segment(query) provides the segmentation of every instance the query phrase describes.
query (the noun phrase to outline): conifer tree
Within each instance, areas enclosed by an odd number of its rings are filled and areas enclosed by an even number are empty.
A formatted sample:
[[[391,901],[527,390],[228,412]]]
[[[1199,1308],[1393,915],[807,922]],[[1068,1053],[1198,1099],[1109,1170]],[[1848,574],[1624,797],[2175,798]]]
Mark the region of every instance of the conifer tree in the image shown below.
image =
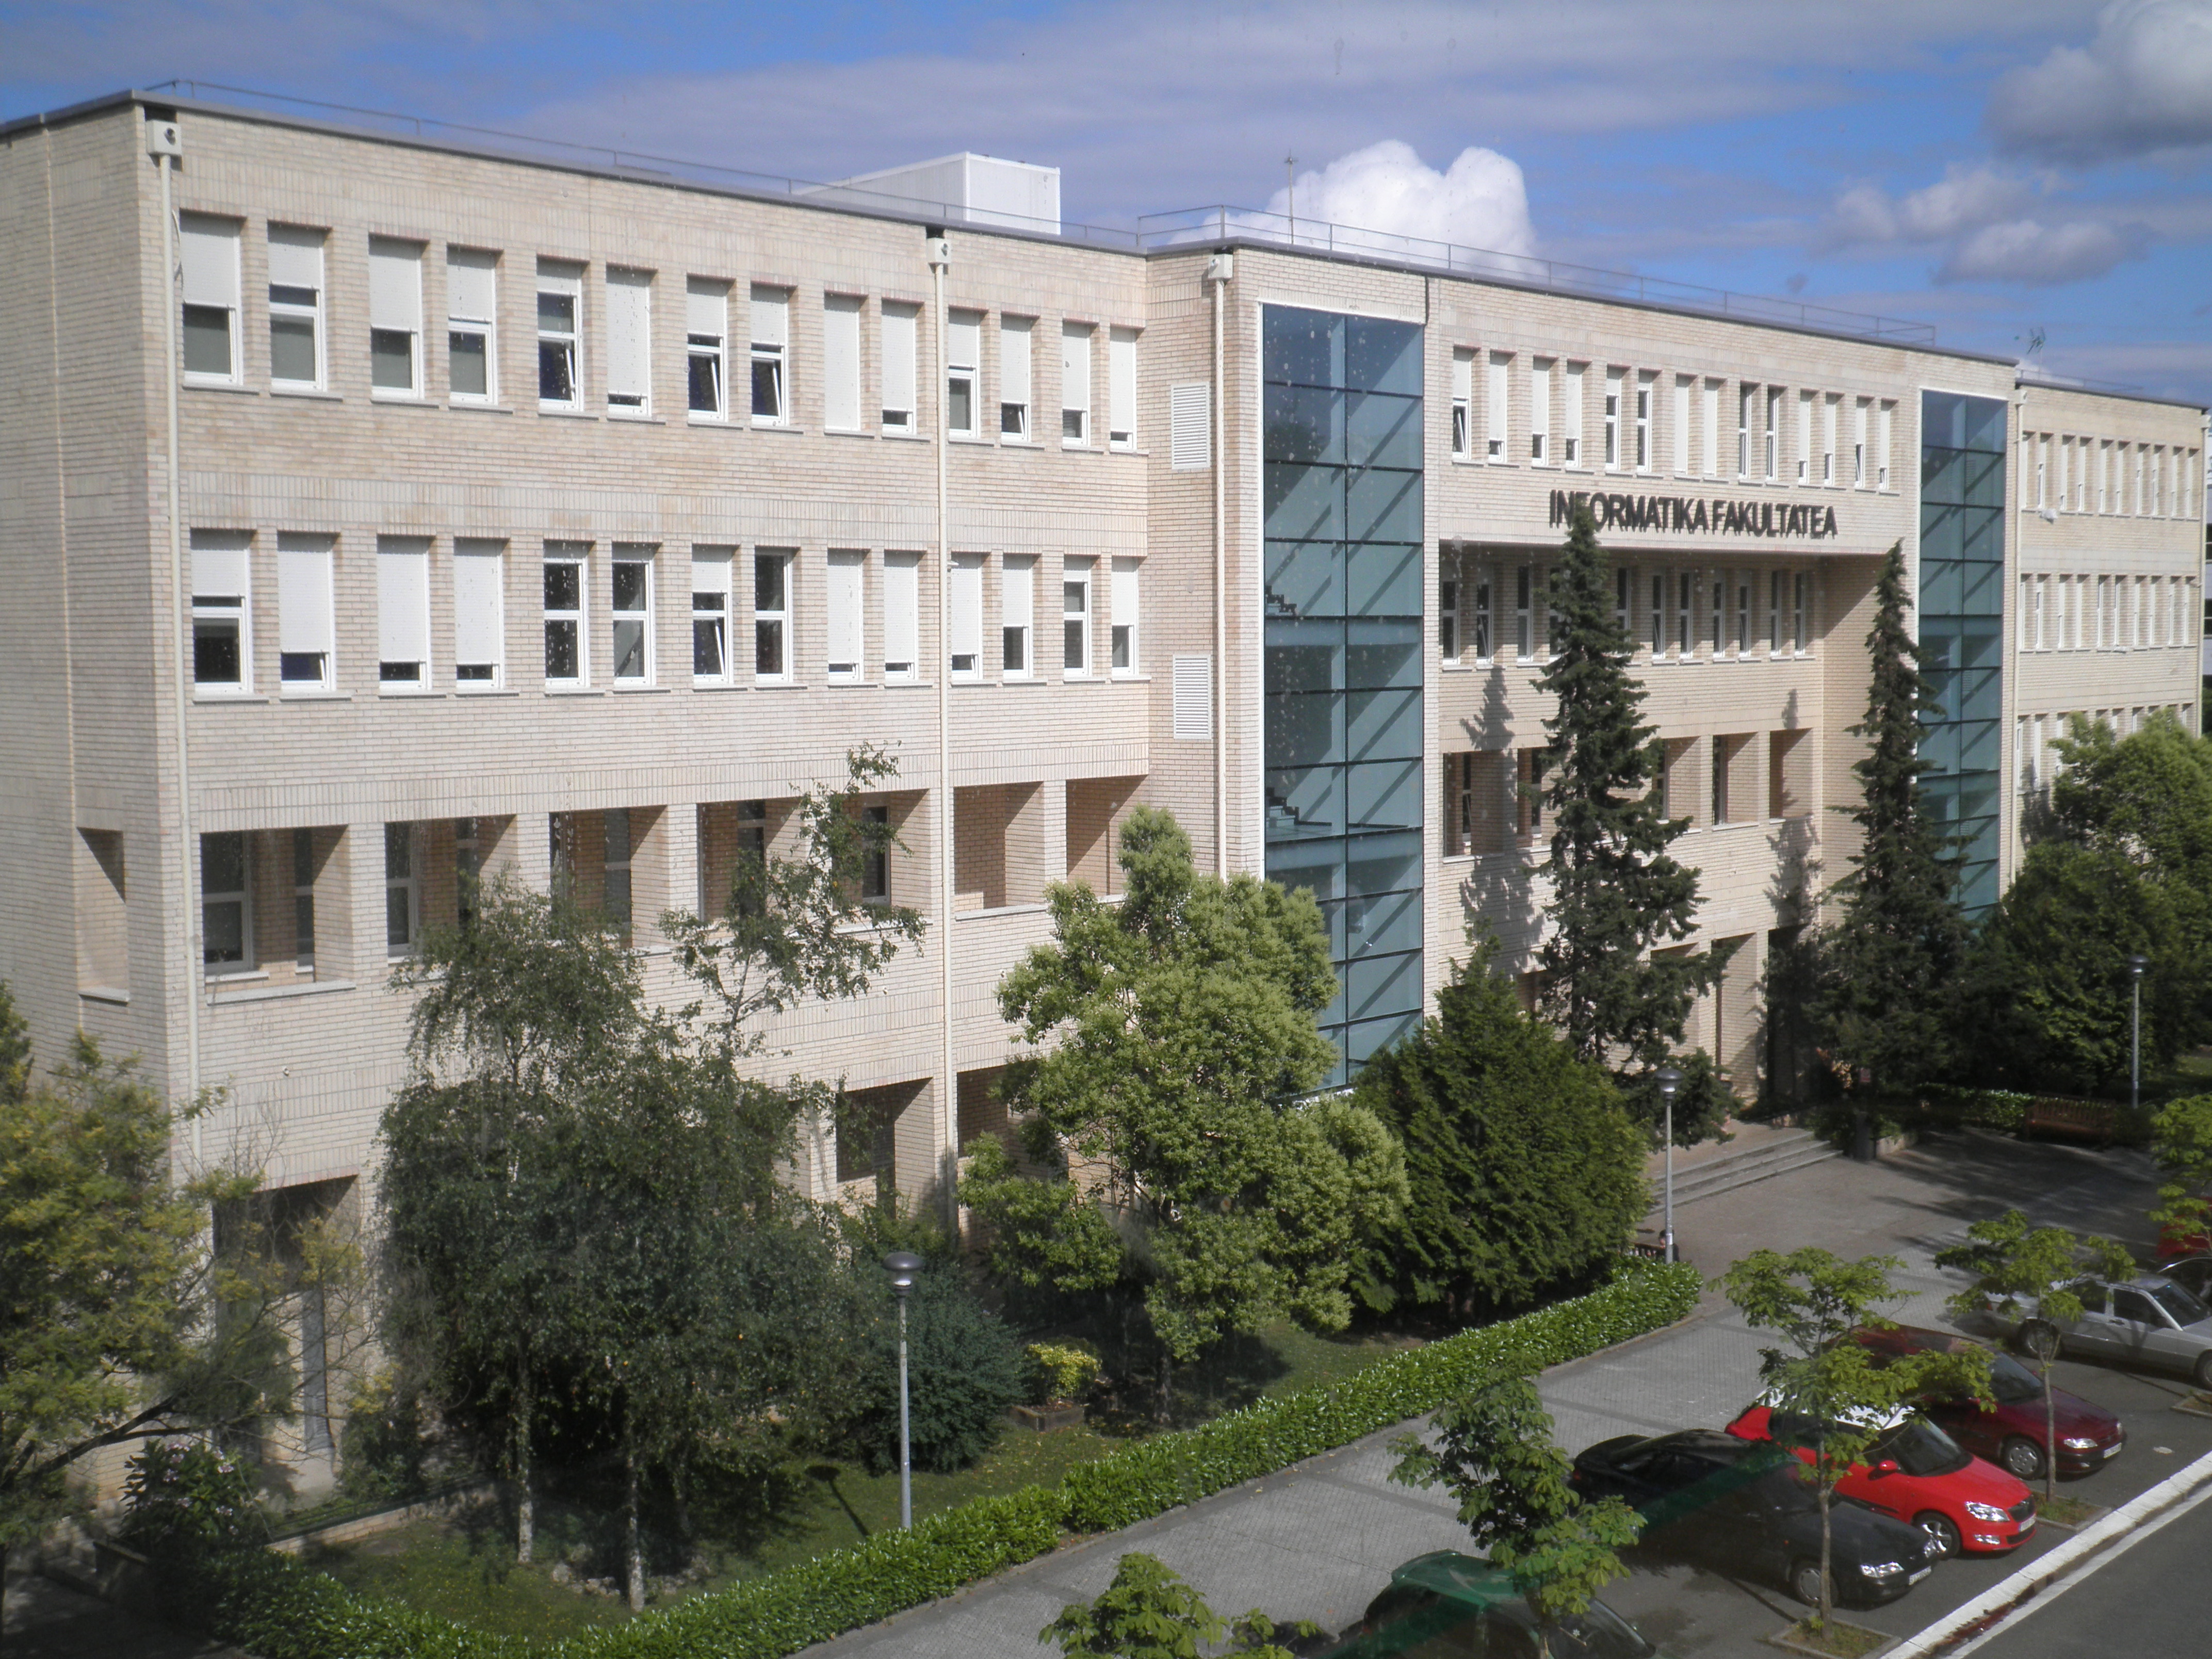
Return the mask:
[[[1629,672],[1632,645],[1616,615],[1611,568],[1587,507],[1577,507],[1553,590],[1552,659],[1536,685],[1557,698],[1556,714],[1546,723],[1553,741],[1543,796],[1553,828],[1542,873],[1550,883],[1552,932],[1537,957],[1545,980],[1544,1005],[1581,1057],[1613,1066],[1626,1077],[1648,1074],[1680,1039],[1693,999],[1712,983],[1720,966],[1711,951],[1656,959],[1651,951],[1690,934],[1698,901],[1698,872],[1676,861],[1667,850],[1689,821],[1668,817],[1653,788],[1663,762],[1654,727],[1641,721],[1644,690]]]

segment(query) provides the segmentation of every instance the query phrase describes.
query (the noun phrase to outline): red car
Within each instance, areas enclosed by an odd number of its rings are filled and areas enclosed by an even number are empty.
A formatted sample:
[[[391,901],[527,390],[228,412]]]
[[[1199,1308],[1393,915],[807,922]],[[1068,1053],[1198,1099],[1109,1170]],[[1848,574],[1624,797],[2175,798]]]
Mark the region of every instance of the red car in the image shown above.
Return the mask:
[[[2036,1504],[2027,1487],[2016,1478],[1966,1452],[1923,1415],[1899,1413],[1870,1449],[1871,1464],[1855,1464],[1835,1488],[1839,1495],[1921,1528],[1937,1555],[2008,1551],[2026,1540],[2036,1528]],[[1816,1439],[1824,1426],[1814,1419],[1774,1410],[1762,1402],[1748,1408],[1727,1427],[1730,1434],[1752,1441],[1784,1438],[1798,1443],[1796,1455],[1810,1463],[1814,1454],[1803,1443]]]
[[[1924,1398],[1918,1402],[1923,1413],[1968,1451],[1997,1463],[2024,1481],[2041,1479],[2051,1449],[2046,1441],[2046,1417],[2041,1381],[2010,1354],[1991,1353],[1991,1390],[1996,1404],[1985,1409],[1971,1398]],[[2118,1454],[2126,1442],[2125,1426],[2115,1413],[2081,1397],[2054,1388],[2051,1391],[2057,1443],[2057,1469],[2063,1475],[2083,1475]],[[1901,1357],[1923,1352],[1961,1352],[1980,1345],[1954,1333],[1902,1326],[1854,1332],[1855,1339],[1875,1352]]]

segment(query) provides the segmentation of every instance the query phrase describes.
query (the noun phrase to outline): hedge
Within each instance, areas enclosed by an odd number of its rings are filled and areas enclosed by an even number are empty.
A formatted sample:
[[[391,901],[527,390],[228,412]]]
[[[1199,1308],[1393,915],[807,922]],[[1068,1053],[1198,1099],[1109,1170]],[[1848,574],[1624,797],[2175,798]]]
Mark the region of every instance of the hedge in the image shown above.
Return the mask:
[[[1058,1484],[978,1500],[720,1592],[699,1595],[629,1621],[543,1645],[489,1634],[351,1591],[289,1557],[264,1553],[195,1566],[169,1579],[171,1614],[267,1659],[776,1659],[953,1592],[1055,1548],[1065,1533],[1116,1530],[1434,1409],[1488,1373],[1554,1366],[1678,1321],[1693,1309],[1702,1284],[1694,1268],[1626,1260],[1611,1283],[1581,1297],[1384,1358],[1342,1382],[1264,1401],[1197,1427],[1135,1443],[1068,1472]]]

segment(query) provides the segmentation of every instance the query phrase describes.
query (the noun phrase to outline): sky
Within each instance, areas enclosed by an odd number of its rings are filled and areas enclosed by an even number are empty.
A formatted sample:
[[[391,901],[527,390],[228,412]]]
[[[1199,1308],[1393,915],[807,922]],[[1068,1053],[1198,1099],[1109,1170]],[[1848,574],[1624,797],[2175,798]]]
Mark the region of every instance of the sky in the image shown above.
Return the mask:
[[[951,0],[932,6],[838,0],[768,5],[501,0],[0,1],[0,118],[177,76],[803,179],[830,179],[965,149],[1060,167],[1068,221],[1133,228],[1140,215],[1219,204],[1283,211],[1318,219],[1934,324],[1942,343],[2026,358],[2050,373],[2201,402],[2212,400],[2212,0],[1303,0],[1212,5],[1202,0]]]

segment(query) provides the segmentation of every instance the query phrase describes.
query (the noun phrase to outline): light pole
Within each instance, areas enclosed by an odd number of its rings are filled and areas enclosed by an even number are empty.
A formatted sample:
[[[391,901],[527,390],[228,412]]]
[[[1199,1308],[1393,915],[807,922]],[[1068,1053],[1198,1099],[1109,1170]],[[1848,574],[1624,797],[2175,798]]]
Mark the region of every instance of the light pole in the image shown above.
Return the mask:
[[[2131,978],[2132,1003],[2131,1019],[2131,1074],[2130,1101],[2131,1111],[2140,1109],[2140,1054],[2141,988],[2142,978],[2149,960],[2142,954],[2134,954],[2129,959]]]
[[[906,1251],[891,1251],[882,1259],[898,1304],[899,1334],[898,1346],[900,1430],[900,1522],[902,1529],[911,1528],[911,1458],[908,1391],[907,1326],[907,1298],[924,1263],[919,1256]]]
[[[1672,1131],[1672,1115],[1674,1098],[1683,1076],[1680,1069],[1669,1064],[1660,1067],[1655,1076],[1664,1104],[1664,1188],[1662,1243],[1665,1259],[1669,1264],[1675,1261],[1675,1243],[1672,1218],[1674,1195],[1674,1145]]]

